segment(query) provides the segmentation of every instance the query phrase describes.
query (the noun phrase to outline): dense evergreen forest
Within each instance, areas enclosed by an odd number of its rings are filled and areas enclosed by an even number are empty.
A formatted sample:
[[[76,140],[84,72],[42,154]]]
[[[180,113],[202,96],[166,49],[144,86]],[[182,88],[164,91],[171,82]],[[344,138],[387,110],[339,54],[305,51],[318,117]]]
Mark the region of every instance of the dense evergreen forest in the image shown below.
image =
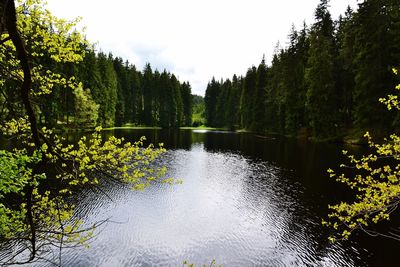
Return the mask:
[[[76,109],[83,103],[76,105],[77,96],[64,91],[64,96],[57,95],[57,91],[52,95],[54,102],[53,109],[43,112],[46,124],[55,123],[55,119],[59,118],[67,124],[69,123],[68,115],[74,115],[79,128],[85,122],[91,124],[97,123],[103,126],[120,126],[126,123],[131,123],[135,125],[158,126],[167,128],[191,125],[192,109],[192,103],[191,88],[188,82],[181,83],[174,74],[169,73],[165,70],[161,73],[157,70],[153,71],[148,62],[143,71],[138,71],[135,66],[119,57],[114,58],[111,54],[107,55],[101,52],[96,55],[91,48],[86,52],[83,62],[75,67],[73,75],[83,82],[83,88],[90,88],[86,91],[98,106],[97,114],[91,111],[86,116]]]
[[[358,10],[354,11],[350,8],[334,22],[328,9],[328,0],[322,0],[315,11],[315,22],[310,26],[304,25],[299,31],[293,26],[288,37],[288,47],[282,48],[278,47],[270,65],[266,65],[264,57],[259,65],[250,67],[245,76],[234,75],[233,78],[219,81],[214,78],[208,84],[205,97],[206,111],[206,121],[209,126],[239,128],[260,132],[272,132],[294,136],[299,135],[313,136],[318,139],[325,139],[349,136],[359,136],[367,130],[380,134],[395,131],[400,128],[400,118],[391,113],[379,102],[379,98],[386,96],[397,82],[391,70],[400,64],[400,0],[366,0],[359,4]]]
[[[128,123],[135,125],[168,127],[191,126],[192,114],[192,102],[191,87],[188,82],[181,83],[174,74],[169,73],[165,70],[161,73],[157,70],[153,71],[149,62],[142,71],[138,71],[135,66],[119,57],[113,57],[111,53],[107,55],[102,52],[96,53],[90,44],[84,50],[83,61],[78,64],[62,63],[53,63],[52,68],[63,74],[74,76],[80,85],[68,91],[64,87],[56,85],[44,101],[38,104],[39,124],[51,127],[84,128],[99,125],[104,127],[119,126]],[[9,99],[15,99],[17,92],[13,89],[13,85],[5,83],[2,87],[3,93],[0,97],[2,108],[0,118],[7,120],[13,117],[21,107],[17,105],[12,105]]]
[[[383,133],[400,131],[400,113],[390,113],[387,109],[400,110],[399,96],[390,94],[393,87],[400,89],[399,81],[394,74],[399,75],[400,51],[400,2],[396,0],[365,0],[355,13],[350,9],[335,22],[328,11],[328,0],[322,0],[315,12],[316,23],[299,31],[292,27],[288,47],[277,50],[269,67],[263,58],[258,67],[252,66],[245,75],[219,81],[213,78],[208,85],[205,97],[193,96],[189,82],[181,83],[176,76],[166,71],[159,72],[147,64],[142,71],[123,59],[95,51],[82,34],[74,30],[78,20],[69,21],[55,17],[46,8],[43,0],[27,1],[17,5],[14,0],[1,0],[0,5],[0,137],[6,141],[4,149],[0,149],[0,265],[20,265],[37,261],[53,264],[51,257],[57,261],[56,266],[63,266],[61,252],[64,247],[72,249],[89,242],[96,228],[109,222],[104,213],[85,207],[82,215],[74,204],[82,196],[93,202],[92,194],[103,194],[107,199],[107,207],[117,191],[102,189],[116,184],[139,190],[160,182],[168,184],[181,183],[167,176],[166,164],[178,165],[177,173],[185,174],[184,169],[192,169],[196,182],[193,187],[199,188],[199,181],[210,181],[210,175],[223,176],[226,191],[216,191],[203,196],[234,196],[233,201],[218,201],[234,204],[227,209],[230,215],[240,202],[231,186],[248,193],[243,195],[251,210],[239,213],[254,215],[254,200],[289,201],[276,214],[280,216],[288,208],[297,203],[291,194],[286,195],[288,187],[292,193],[292,179],[277,179],[281,167],[258,162],[252,163],[245,150],[232,153],[225,149],[218,154],[208,150],[206,140],[203,148],[178,153],[177,160],[191,154],[196,156],[181,163],[174,160],[154,162],[166,151],[163,146],[145,145],[144,138],[132,142],[113,136],[105,139],[100,126],[137,125],[175,127],[186,125],[201,125],[206,122],[209,126],[239,128],[260,132],[273,132],[290,135],[302,134],[322,139],[344,136],[356,136],[367,130]],[[366,137],[372,153],[358,159],[348,154],[349,164],[341,164],[354,177],[329,169],[328,175],[356,190],[354,202],[330,205],[329,221],[322,223],[339,232],[339,239],[347,239],[353,231],[387,219],[399,205],[400,179],[400,136],[393,134],[381,144],[375,144],[367,132]],[[55,131],[56,127],[77,128],[95,128],[93,132],[72,143]],[[290,244],[307,243],[309,239],[296,239],[296,233],[288,235]],[[102,219],[82,221],[86,214],[101,214]],[[288,163],[287,151],[277,142],[275,146]],[[212,203],[210,225],[214,225],[216,206]],[[294,182],[301,185],[300,195],[315,188]],[[316,218],[318,213],[308,213],[306,209],[304,222],[310,225],[309,214]],[[233,229],[249,218],[243,217],[229,227]],[[209,240],[195,238],[202,249]],[[259,235],[247,235],[248,226],[244,224],[245,234],[237,240]],[[321,165],[313,165],[314,155],[306,160],[319,171]],[[279,234],[287,221],[274,226]],[[300,231],[314,231],[314,228],[301,228],[302,218],[298,224]],[[389,237],[399,240],[398,231],[393,231]],[[176,205],[168,191],[167,202]],[[267,229],[266,234],[270,237],[269,225],[259,220]],[[268,146],[257,147],[256,151],[268,150]],[[266,187],[266,183],[276,184],[283,187]],[[256,187],[246,187],[250,178]],[[179,197],[186,203],[187,196],[179,193]],[[271,212],[275,213],[275,209],[266,209],[258,213]],[[204,172],[204,180],[197,176],[197,172]],[[269,192],[277,192],[276,197],[269,198]],[[226,143],[222,137],[214,143]],[[121,198],[125,212],[127,202]],[[232,175],[245,180],[232,180]],[[219,220],[225,222],[224,212]],[[324,150],[320,155],[332,153]],[[374,230],[366,233],[378,235]],[[184,215],[181,222],[188,222]],[[281,243],[276,249],[282,251]],[[106,206],[94,204],[102,209]]]

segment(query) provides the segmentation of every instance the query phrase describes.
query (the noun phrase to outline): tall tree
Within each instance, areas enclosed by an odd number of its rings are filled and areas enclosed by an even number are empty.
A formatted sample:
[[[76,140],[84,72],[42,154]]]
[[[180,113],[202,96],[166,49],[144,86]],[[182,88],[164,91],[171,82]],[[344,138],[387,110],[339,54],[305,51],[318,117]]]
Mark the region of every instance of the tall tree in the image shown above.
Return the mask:
[[[283,75],[285,92],[284,97],[285,112],[284,127],[284,133],[291,135],[296,135],[301,128],[305,126],[305,113],[306,87],[304,76],[308,58],[308,49],[309,49],[306,25],[304,23],[302,31],[297,32],[293,26],[289,38],[290,43],[285,55],[283,65]]]
[[[390,69],[400,63],[400,17],[399,13],[400,7],[400,2],[395,0],[368,0],[360,4],[358,11],[354,18],[355,36],[355,59],[354,57],[355,71],[354,106],[354,114],[356,126],[362,130],[372,127],[377,129],[390,125],[394,115],[390,114],[379,104],[378,99],[387,95],[390,89],[396,84]]]
[[[244,83],[241,95],[240,103],[241,117],[241,121],[242,127],[247,128],[245,129],[250,129],[253,122],[254,117],[252,116],[253,110],[254,96],[257,90],[257,70],[255,66],[251,66],[253,67],[249,68],[244,79]]]
[[[183,123],[181,123],[185,126],[191,126],[192,124],[192,113],[193,107],[192,109],[193,104],[192,100],[191,87],[189,83],[188,82],[184,82],[181,87],[181,92],[183,108]]]
[[[242,79],[240,76],[238,79],[237,75],[233,75],[229,96],[226,100],[226,105],[225,126],[226,126],[233,129],[239,127],[240,119],[239,113],[240,101],[240,97],[242,89]]]
[[[149,63],[147,63],[143,71],[143,75],[141,84],[142,88],[143,96],[143,103],[142,120],[141,122],[145,125],[153,126],[154,123],[153,118],[153,112],[152,114],[153,104],[154,91],[153,84],[153,72],[151,67]]]
[[[180,84],[175,75],[173,73],[171,76],[171,82],[172,88],[171,95],[169,98],[169,111],[171,115],[170,116],[170,126],[175,127],[179,127],[181,124],[183,116],[183,106],[180,88]]]
[[[216,81],[214,77],[210,80],[212,81],[208,83],[207,88],[205,94],[204,103],[205,101],[205,108],[206,122],[208,126],[215,126],[216,124],[216,111],[217,101],[220,91],[220,84]]]
[[[171,115],[169,111],[172,107],[170,106],[172,101],[171,97],[172,87],[169,73],[165,70],[161,73],[160,80],[160,86],[159,90],[160,100],[160,118],[159,123],[161,127],[166,128],[170,127],[170,115]]]
[[[113,126],[115,121],[116,107],[117,99],[118,95],[117,80],[117,76],[113,64],[113,59],[111,53],[108,57],[106,54],[100,52],[97,59],[98,69],[101,74],[100,78],[101,86],[95,89],[95,88],[92,89],[93,97],[96,103],[100,104],[99,115],[99,120],[101,125],[106,126]]]
[[[133,65],[129,67],[129,71],[128,76],[130,87],[129,89],[131,97],[130,101],[127,101],[125,105],[127,110],[130,115],[127,119],[126,122],[131,122],[135,124],[139,124],[140,119],[139,115],[140,115],[139,111],[141,111],[141,102],[142,104],[141,98],[140,91],[141,93],[140,87],[141,89],[140,80],[140,75],[136,69],[137,68]]]
[[[265,97],[267,82],[267,67],[265,61],[265,56],[263,56],[262,60],[257,69],[256,76],[256,90],[254,94],[252,108],[252,122],[250,128],[257,131],[261,131],[264,130],[264,121],[263,119],[265,107],[265,100],[264,102]]]
[[[279,51],[273,56],[272,65],[268,70],[267,73],[268,80],[266,97],[265,102],[265,128],[269,131],[275,132],[282,133],[284,128],[284,121],[285,107],[282,93],[284,92],[283,87],[284,85],[282,75],[283,74],[282,70],[283,66],[282,61],[283,51]]]
[[[336,60],[336,67],[335,76],[338,94],[339,96],[339,110],[341,118],[340,119],[344,126],[348,128],[353,126],[353,94],[355,75],[355,71],[353,62],[355,57],[354,53],[355,35],[355,23],[352,9],[348,6],[344,17],[340,16],[337,25],[337,31],[336,38],[338,53]]]
[[[334,76],[334,61],[335,57],[334,52],[334,28],[332,19],[328,9],[328,0],[322,0],[315,11],[315,17],[316,21],[311,30],[309,55],[305,78],[308,86],[306,107],[307,107],[309,121],[314,136],[325,138],[337,134],[338,119],[338,101]]]
[[[117,98],[116,105],[115,124],[116,126],[120,126],[124,123],[126,114],[125,113],[125,99],[126,93],[125,91],[129,88],[127,76],[123,64],[122,58],[118,57],[116,57],[113,61],[113,65],[115,72],[117,80]]]

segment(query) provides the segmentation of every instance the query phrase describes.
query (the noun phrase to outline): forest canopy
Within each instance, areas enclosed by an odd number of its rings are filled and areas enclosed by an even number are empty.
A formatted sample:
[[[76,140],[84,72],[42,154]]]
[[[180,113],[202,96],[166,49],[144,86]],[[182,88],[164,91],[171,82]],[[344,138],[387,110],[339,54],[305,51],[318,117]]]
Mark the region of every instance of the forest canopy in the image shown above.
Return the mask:
[[[356,11],[350,8],[335,21],[329,11],[329,1],[322,0],[315,11],[315,22],[309,26],[305,24],[299,29],[292,27],[288,36],[288,46],[283,48],[278,45],[270,65],[263,58],[259,65],[250,67],[244,76],[233,75],[232,79],[219,80],[212,78],[207,87],[205,98],[206,121],[209,126],[245,129],[258,132],[269,132],[295,136],[309,136],[320,140],[361,138],[367,129],[374,135],[382,136],[400,129],[400,115],[389,112],[378,102],[379,98],[386,97],[397,83],[397,79],[392,73],[392,68],[399,67],[400,57],[400,2],[396,0],[363,0]]]

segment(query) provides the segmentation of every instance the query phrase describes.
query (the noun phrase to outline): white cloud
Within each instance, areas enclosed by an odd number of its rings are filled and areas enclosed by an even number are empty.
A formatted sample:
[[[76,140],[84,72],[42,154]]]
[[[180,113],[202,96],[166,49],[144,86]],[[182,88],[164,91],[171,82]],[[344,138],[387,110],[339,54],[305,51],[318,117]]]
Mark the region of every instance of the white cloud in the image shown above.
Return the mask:
[[[247,68],[260,62],[262,55],[266,55],[267,61],[271,59],[277,41],[284,45],[293,22],[299,29],[304,19],[309,24],[313,22],[314,11],[320,0],[282,0],[278,1],[262,0],[172,0],[168,1],[162,0],[115,0],[111,1],[99,0],[68,0],[48,0],[49,8],[54,14],[60,17],[71,18],[78,16],[83,18],[82,25],[86,26],[88,39],[93,42],[97,42],[102,50],[127,59],[141,70],[146,62],[150,62],[153,67],[161,70],[165,68],[174,73],[183,81],[188,80],[192,86],[193,93],[204,94],[206,85],[213,75],[218,78],[228,78],[235,74],[244,74]],[[331,5],[331,11],[334,18],[345,11],[347,5],[356,6],[356,0],[332,0]]]

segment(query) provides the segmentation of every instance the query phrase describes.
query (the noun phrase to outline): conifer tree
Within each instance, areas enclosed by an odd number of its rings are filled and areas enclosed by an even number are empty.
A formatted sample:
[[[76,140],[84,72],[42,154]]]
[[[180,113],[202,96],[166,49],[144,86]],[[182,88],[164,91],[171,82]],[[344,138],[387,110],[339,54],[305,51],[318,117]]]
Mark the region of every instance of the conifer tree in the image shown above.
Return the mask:
[[[215,126],[216,124],[216,112],[217,100],[219,95],[220,89],[220,84],[216,81],[214,77],[213,76],[212,81],[208,83],[207,88],[205,94],[204,103],[205,101],[205,110],[206,124],[209,126]]]
[[[309,55],[305,78],[307,83],[307,98],[306,105],[310,126],[315,137],[320,137],[325,138],[336,134],[338,121],[338,109],[334,71],[334,31],[333,22],[330,14],[328,10],[328,0],[322,0],[315,11],[315,17],[316,21],[311,30]]]
[[[95,91],[93,88],[94,101],[100,105],[99,116],[100,124],[103,126],[113,126],[115,121],[116,106],[117,100],[117,77],[114,68],[113,63],[113,59],[110,53],[108,57],[103,53],[98,53],[98,65],[99,71],[102,75],[100,76],[101,80],[101,87],[97,88],[99,90]]]
[[[394,115],[391,114],[380,105],[377,99],[384,97],[395,84],[395,80],[391,72],[391,68],[396,66],[400,61],[400,17],[399,13],[400,7],[400,2],[395,0],[368,0],[360,4],[358,11],[354,19],[355,42],[354,46],[355,52],[354,62],[355,72],[354,103],[354,115],[357,128],[364,131],[368,128],[381,128],[391,124]]]
[[[251,129],[257,131],[262,131],[264,127],[263,118],[265,107],[264,101],[267,83],[267,67],[265,61],[265,56],[263,56],[262,60],[257,69],[256,76],[256,90],[253,98],[254,100],[252,106],[252,120]]]
[[[355,71],[353,62],[355,57],[354,52],[354,46],[355,38],[353,10],[348,6],[344,17],[340,16],[337,23],[337,29],[336,38],[338,53],[336,60],[336,66],[335,77],[337,89],[337,93],[339,97],[339,103],[340,121],[344,127],[352,127],[353,119],[353,94],[355,75]]]
[[[249,68],[244,79],[244,83],[240,101],[241,119],[241,125],[246,129],[250,129],[253,122],[254,117],[252,116],[253,112],[254,97],[256,93],[257,89],[257,70],[255,66],[251,66],[253,67]]]
[[[183,121],[182,125],[187,126],[191,126],[192,124],[192,104],[193,106],[192,100],[191,87],[189,83],[190,82],[184,82],[181,86],[181,90],[183,109]]]
[[[153,116],[152,112],[153,104],[153,72],[151,67],[149,63],[147,63],[143,71],[142,83],[141,83],[143,95],[143,105],[142,118],[142,122],[144,125],[153,126]]]

